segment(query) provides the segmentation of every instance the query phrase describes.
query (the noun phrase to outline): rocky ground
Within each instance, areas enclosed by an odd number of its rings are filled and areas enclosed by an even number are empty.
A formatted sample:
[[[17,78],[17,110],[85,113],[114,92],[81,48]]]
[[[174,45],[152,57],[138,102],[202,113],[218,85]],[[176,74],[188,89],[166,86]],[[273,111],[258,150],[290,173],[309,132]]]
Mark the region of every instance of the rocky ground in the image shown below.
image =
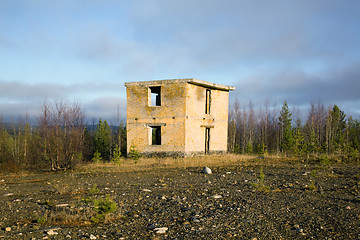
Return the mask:
[[[0,239],[360,239],[360,165],[338,165],[324,166],[314,163],[289,162],[269,163],[265,159],[261,162],[255,160],[246,164],[211,167],[212,174],[201,174],[202,167],[180,168],[160,168],[156,167],[142,171],[123,172],[104,167],[95,171],[81,171],[39,174],[15,175],[0,175]],[[115,201],[117,207],[114,213],[100,215],[95,201],[109,199],[107,206]]]

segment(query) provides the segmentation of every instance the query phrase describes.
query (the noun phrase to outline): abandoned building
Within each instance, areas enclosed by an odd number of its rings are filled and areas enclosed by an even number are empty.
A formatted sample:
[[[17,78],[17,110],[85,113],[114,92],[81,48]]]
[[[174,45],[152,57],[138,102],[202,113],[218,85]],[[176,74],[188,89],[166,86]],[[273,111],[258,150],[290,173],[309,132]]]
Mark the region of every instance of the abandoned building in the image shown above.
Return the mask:
[[[135,148],[146,156],[156,155],[159,156],[185,156],[201,154],[218,153],[223,153],[227,151],[228,115],[229,91],[235,90],[235,87],[216,84],[192,78],[190,79],[180,79],[162,80],[125,83],[127,94],[127,151],[129,152],[131,147]]]

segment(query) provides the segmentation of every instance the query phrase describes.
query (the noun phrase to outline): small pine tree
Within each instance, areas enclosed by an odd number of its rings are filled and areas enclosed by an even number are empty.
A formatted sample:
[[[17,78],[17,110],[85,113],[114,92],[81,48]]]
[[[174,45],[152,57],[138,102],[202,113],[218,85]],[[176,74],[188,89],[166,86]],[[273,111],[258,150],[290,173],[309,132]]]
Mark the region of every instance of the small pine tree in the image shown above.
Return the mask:
[[[234,147],[234,153],[239,154],[241,153],[241,150],[238,144],[237,143]]]
[[[304,142],[304,138],[302,132],[301,121],[302,120],[298,119],[296,125],[295,129],[294,127],[293,136],[294,136],[293,153],[296,155],[302,154],[304,150],[303,148]]]
[[[260,144],[260,142],[258,145],[257,152],[260,156],[264,156],[266,152],[265,148],[265,144],[264,143]]]
[[[112,162],[120,164],[121,158],[121,150],[120,152],[119,148],[115,148],[113,152],[113,155],[111,159]]]
[[[94,206],[97,213],[97,218],[93,218],[95,219],[98,220],[100,219],[105,221],[103,222],[107,222],[108,220],[108,214],[115,212],[117,208],[117,206],[116,202],[112,201],[109,196],[108,194],[105,198],[95,199],[94,202]]]
[[[139,151],[136,147],[135,145],[131,145],[129,153],[129,157],[137,162],[137,160],[141,157],[141,153]]]
[[[97,163],[101,162],[102,159],[101,154],[101,152],[100,154],[97,150],[94,154],[94,157],[92,159],[93,162]]]
[[[251,143],[248,143],[246,146],[245,152],[248,154],[252,154],[253,152],[253,148]]]
[[[286,100],[284,103],[282,109],[280,113],[279,121],[281,132],[281,136],[280,147],[281,151],[286,153],[290,151],[293,145],[293,138],[291,122],[292,122],[291,116],[292,114],[289,110]]]
[[[94,138],[94,145],[95,151],[97,151],[100,153],[104,160],[110,160],[111,146],[111,130],[106,120],[104,122],[100,117],[99,123],[96,130]]]

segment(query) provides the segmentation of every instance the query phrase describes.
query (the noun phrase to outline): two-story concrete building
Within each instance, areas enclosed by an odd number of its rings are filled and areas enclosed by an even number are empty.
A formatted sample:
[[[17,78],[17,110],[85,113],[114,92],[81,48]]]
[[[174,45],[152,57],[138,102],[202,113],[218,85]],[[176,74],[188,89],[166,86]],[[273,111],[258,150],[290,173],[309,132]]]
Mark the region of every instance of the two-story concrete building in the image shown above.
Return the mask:
[[[236,89],[234,87],[221,85],[191,78],[192,79],[180,79],[134,82],[125,83],[127,90],[127,148],[129,152],[131,146],[135,147],[143,154],[148,156],[150,155],[165,156],[169,155],[178,156],[186,156],[198,154],[219,153],[227,152],[227,137],[228,117],[229,91]]]

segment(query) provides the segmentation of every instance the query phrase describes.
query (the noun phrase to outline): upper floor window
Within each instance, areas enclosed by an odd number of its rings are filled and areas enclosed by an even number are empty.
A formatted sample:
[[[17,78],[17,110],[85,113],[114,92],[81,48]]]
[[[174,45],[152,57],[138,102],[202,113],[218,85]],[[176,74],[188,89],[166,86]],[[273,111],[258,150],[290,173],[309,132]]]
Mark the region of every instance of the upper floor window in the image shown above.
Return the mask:
[[[210,114],[211,100],[211,90],[207,89],[206,90],[206,94],[205,109],[205,114]]]
[[[150,99],[151,97],[150,103],[151,105],[149,106],[161,106],[161,87],[159,86],[155,87],[149,87],[150,91]]]

